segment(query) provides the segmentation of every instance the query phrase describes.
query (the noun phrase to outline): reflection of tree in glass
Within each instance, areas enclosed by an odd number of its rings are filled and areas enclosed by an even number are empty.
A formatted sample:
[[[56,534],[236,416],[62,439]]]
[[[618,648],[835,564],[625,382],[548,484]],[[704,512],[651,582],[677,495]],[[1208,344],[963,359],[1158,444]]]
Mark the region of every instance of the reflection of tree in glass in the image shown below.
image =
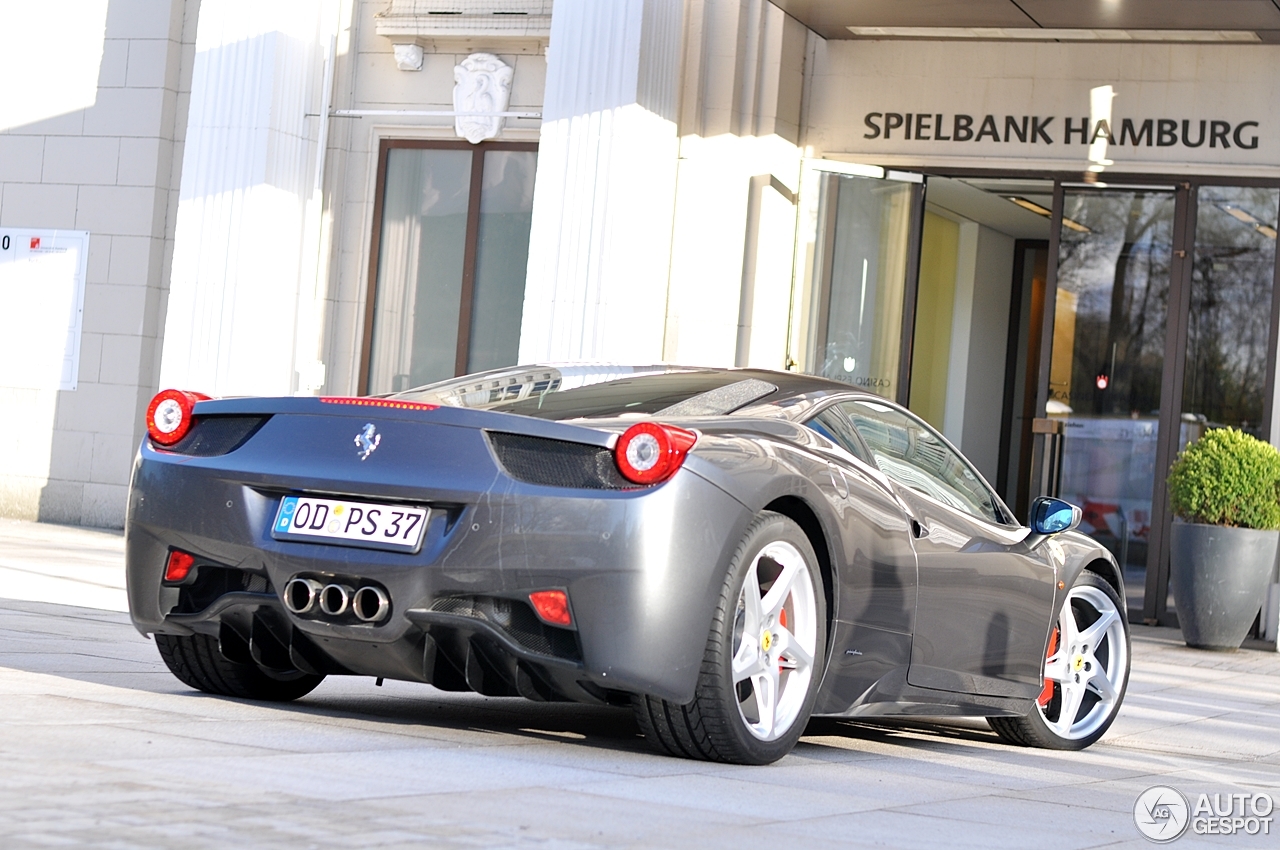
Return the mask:
[[[1259,436],[1263,407],[1275,255],[1275,229],[1280,190],[1248,187],[1206,187],[1199,191],[1182,411],[1204,416],[1211,423],[1232,425]]]
[[[1116,192],[1067,194],[1065,216],[1085,229],[1063,226],[1057,286],[1076,296],[1070,404],[1077,414],[1109,415],[1151,415],[1158,411],[1166,320],[1174,198],[1168,193]],[[1098,376],[1107,376],[1106,385],[1099,387]]]

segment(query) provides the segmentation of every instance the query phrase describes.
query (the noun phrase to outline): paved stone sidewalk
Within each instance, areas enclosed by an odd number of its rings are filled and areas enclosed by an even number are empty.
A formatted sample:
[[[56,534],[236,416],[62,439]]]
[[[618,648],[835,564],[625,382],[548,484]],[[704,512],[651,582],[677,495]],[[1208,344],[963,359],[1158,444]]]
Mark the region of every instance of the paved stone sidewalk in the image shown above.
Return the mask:
[[[9,596],[12,577],[33,574],[21,600],[0,599],[0,847],[506,847],[567,848],[624,847],[1150,847],[1133,826],[1132,809],[1138,793],[1155,784],[1169,784],[1188,794],[1263,791],[1280,798],[1280,656],[1270,652],[1202,653],[1184,648],[1174,631],[1136,628],[1130,691],[1120,717],[1104,741],[1083,753],[1057,753],[1004,746],[981,724],[887,728],[852,722],[817,721],[792,755],[772,767],[742,768],[651,756],[627,711],[440,693],[426,686],[331,677],[306,699],[284,707],[203,696],[177,683],[160,663],[153,643],[133,631],[125,614],[110,609],[122,590],[119,534],[0,522],[0,596]],[[1274,836],[1185,836],[1174,847],[1277,847]],[[78,587],[80,605],[38,599],[44,589],[59,599]]]
[[[124,612],[128,610],[125,592],[123,561],[124,546],[122,532],[0,519],[0,598],[55,602],[68,605]]]

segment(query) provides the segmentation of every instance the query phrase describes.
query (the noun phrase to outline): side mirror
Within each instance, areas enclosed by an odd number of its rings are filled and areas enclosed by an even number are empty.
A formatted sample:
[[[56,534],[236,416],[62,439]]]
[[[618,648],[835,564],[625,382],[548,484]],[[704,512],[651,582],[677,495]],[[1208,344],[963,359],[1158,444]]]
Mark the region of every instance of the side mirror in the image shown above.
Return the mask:
[[[1039,497],[1033,501],[1030,511],[1030,528],[1035,534],[1051,535],[1077,528],[1082,517],[1082,509],[1060,499],[1049,497]]]

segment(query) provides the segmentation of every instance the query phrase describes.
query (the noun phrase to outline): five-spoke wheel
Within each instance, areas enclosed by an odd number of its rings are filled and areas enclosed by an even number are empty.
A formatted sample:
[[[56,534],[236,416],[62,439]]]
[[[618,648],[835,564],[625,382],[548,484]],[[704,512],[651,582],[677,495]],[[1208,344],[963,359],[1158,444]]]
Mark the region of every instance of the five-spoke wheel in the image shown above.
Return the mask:
[[[1095,573],[1083,573],[1068,594],[1051,634],[1044,671],[1044,686],[1034,711],[1022,718],[989,718],[990,725],[1003,738],[1015,743],[1057,749],[1083,749],[1099,739],[1110,725],[1122,701],[1128,679],[1130,659],[1129,631],[1119,597],[1115,590]]]
[[[814,702],[825,650],[826,624],[825,595],[816,555],[805,533],[795,522],[779,514],[764,512],[748,528],[726,576],[715,614],[694,699],[685,706],[650,697],[637,697],[635,705],[637,719],[648,740],[668,754],[745,764],[772,763],[790,751],[804,730]]]
[[[742,582],[733,625],[732,673],[740,716],[748,731],[762,741],[773,741],[790,731],[803,707],[814,671],[813,664],[819,626],[816,611],[816,592],[806,559],[794,545],[782,539],[766,545],[755,557]]]

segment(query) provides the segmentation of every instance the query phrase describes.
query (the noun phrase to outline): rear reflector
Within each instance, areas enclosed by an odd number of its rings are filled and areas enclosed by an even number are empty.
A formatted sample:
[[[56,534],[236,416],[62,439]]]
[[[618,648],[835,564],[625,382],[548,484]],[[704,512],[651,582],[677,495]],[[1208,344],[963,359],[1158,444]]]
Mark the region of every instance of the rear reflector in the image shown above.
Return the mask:
[[[323,403],[332,404],[339,404],[368,407],[408,410],[436,410],[440,405],[424,403],[377,398],[355,397],[322,397],[318,399]]]
[[[572,625],[572,619],[568,604],[566,591],[561,590],[547,590],[530,593],[529,599],[539,617],[549,624],[566,627]]]
[[[194,556],[185,552],[175,550],[170,553],[165,572],[164,580],[168,582],[181,582],[187,577],[195,562]]]

